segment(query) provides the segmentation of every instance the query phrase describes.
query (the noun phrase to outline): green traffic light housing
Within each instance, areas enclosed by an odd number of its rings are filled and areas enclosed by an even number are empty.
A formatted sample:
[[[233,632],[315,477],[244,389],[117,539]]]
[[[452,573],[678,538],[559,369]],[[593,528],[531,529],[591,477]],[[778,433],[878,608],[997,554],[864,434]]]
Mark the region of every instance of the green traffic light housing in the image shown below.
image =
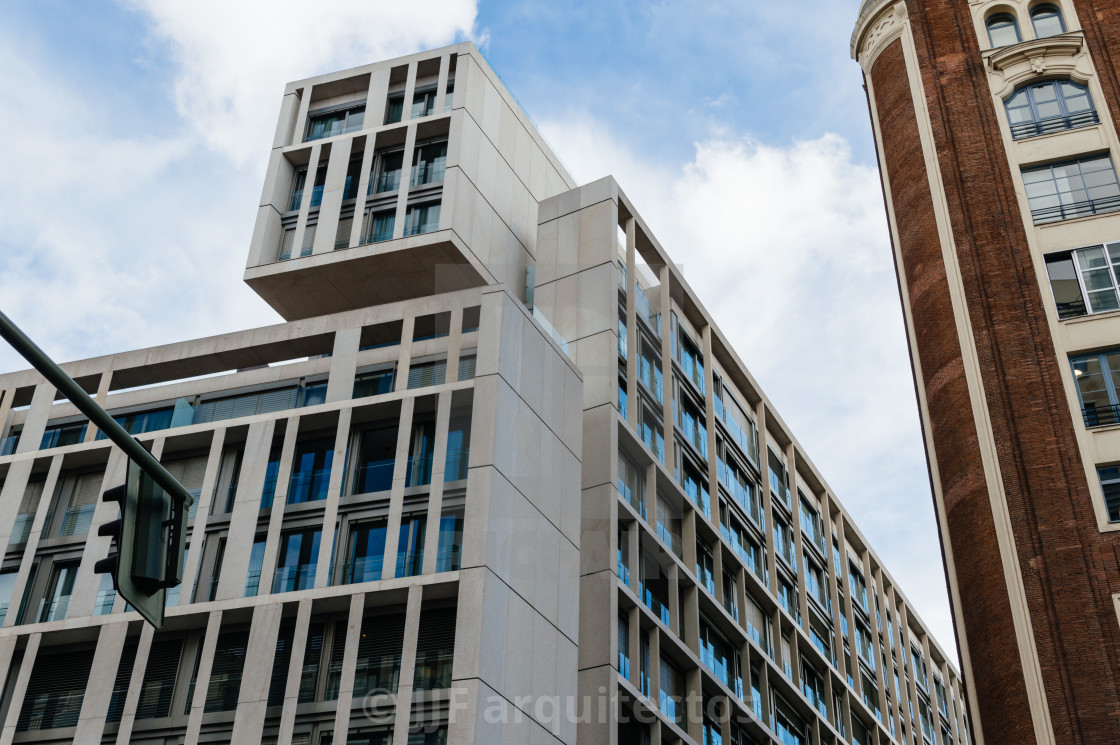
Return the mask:
[[[167,589],[179,585],[182,577],[185,544],[183,535],[188,504],[166,493],[142,468],[129,459],[125,484],[108,490],[102,496],[103,501],[119,503],[120,519],[103,524],[98,529],[98,535],[113,537],[116,551],[95,564],[95,572],[112,575],[115,591],[157,629],[163,625]]]

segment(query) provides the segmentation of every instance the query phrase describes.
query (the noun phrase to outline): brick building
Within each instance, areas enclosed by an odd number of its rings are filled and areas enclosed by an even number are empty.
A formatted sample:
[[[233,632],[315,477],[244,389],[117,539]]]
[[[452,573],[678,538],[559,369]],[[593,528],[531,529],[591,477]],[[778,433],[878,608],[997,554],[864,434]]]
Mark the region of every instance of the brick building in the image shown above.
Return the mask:
[[[1120,190],[1115,168],[1120,149],[1116,126],[1120,112],[1120,69],[1111,50],[1120,37],[1120,4],[1096,0],[865,0],[850,47],[864,72],[958,637],[978,743],[1116,743],[1120,738],[1120,315]]]

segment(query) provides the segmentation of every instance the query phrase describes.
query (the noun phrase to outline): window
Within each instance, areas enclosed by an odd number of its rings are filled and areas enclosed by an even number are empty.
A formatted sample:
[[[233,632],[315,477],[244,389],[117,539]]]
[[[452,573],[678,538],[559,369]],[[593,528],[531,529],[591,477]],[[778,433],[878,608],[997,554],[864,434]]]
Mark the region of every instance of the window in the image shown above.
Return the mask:
[[[683,712],[680,708],[683,698],[683,680],[681,672],[671,663],[661,656],[660,661],[660,675],[659,708],[670,720],[676,723],[681,722]]]
[[[137,705],[136,719],[162,718],[170,714],[173,693],[180,663],[183,640],[156,637],[152,642]]]
[[[468,475],[470,444],[470,432],[471,420],[469,410],[465,413],[454,414],[450,422],[448,436],[445,460],[444,481],[448,482],[466,479]]]
[[[1064,33],[1066,29],[1060,10],[1053,4],[1046,3],[1035,6],[1029,13],[1036,38],[1044,38]]]
[[[377,193],[389,192],[397,190],[399,186],[403,162],[403,150],[396,150],[379,152],[377,156],[376,175],[371,181],[371,193]]]
[[[273,583],[273,593],[285,592],[308,589],[314,586],[320,539],[320,530],[309,529],[301,531],[286,533],[281,536],[279,552],[279,561]]]
[[[351,494],[364,494],[388,491],[391,487],[394,468],[397,433],[398,429],[395,423],[368,428],[360,433],[353,484]]]
[[[409,206],[406,216],[404,235],[408,236],[422,234],[436,231],[439,227],[440,209],[440,202],[436,201]]]
[[[417,146],[414,151],[414,155],[410,177],[410,186],[417,186],[441,182],[444,180],[444,175],[447,147],[447,142],[445,140]]]
[[[55,565],[47,591],[40,603],[38,622],[46,622],[66,619],[69,604],[78,572],[78,561]]]
[[[393,390],[395,375],[395,368],[390,368],[360,374],[355,379],[353,398],[361,398],[389,393]]]
[[[39,505],[45,484],[42,478],[30,480],[25,489],[17,517],[12,529],[9,541],[10,545],[24,544],[28,539],[36,511]]]
[[[1063,130],[1095,125],[1100,122],[1087,87],[1069,80],[1054,80],[1021,86],[1004,102],[1013,139],[1022,139]]]
[[[438,360],[410,365],[407,389],[412,389],[437,385],[442,385],[446,379],[446,360]]]
[[[266,543],[264,539],[257,539],[253,544],[251,551],[244,594],[245,597],[255,597],[258,593]]]
[[[328,487],[334,452],[334,437],[325,437],[303,442],[297,442],[287,500],[288,504],[294,504],[325,499]]]
[[[1102,426],[1120,423],[1120,354],[1120,350],[1110,350],[1105,352],[1071,358],[1070,362],[1078,392],[1084,422],[1086,427]]]
[[[451,684],[452,666],[455,636],[456,608],[421,609],[417,641],[414,680],[414,690],[435,690],[449,688]]]
[[[1120,522],[1120,466],[1098,468],[1098,474],[1104,496],[1105,504],[1109,522],[1114,523]]]
[[[395,212],[390,208],[389,210],[367,210],[365,218],[365,228],[361,240],[362,245],[392,240],[395,221]]]
[[[73,726],[77,724],[94,655],[94,650],[52,650],[48,648],[41,648],[35,660],[16,726],[16,732],[44,730]]]
[[[98,471],[78,475],[68,482],[66,487],[69,491],[67,503],[58,536],[83,536],[88,534],[101,489],[104,473]]]
[[[438,538],[437,561],[436,572],[456,571],[460,568],[463,533],[463,515],[461,511],[443,512],[440,520]]]
[[[348,584],[379,580],[382,575],[387,524],[384,519],[373,522],[360,524],[351,528],[350,551],[349,560],[342,579],[343,583]]]
[[[989,17],[986,22],[989,40],[993,49],[1018,43],[1022,40],[1015,16],[1007,13],[997,13]]]
[[[288,210],[293,211],[301,209],[307,173],[307,165],[298,169],[293,178],[292,194],[289,203]],[[327,171],[327,163],[323,162],[318,164],[309,207],[311,209],[317,209],[321,204]]]
[[[414,421],[410,441],[406,475],[406,487],[423,486],[431,483],[431,479],[434,449],[435,425],[434,419],[426,417],[426,420]]]
[[[248,631],[222,632],[218,638],[214,654],[204,708],[204,712],[231,711],[236,710],[244,665],[249,633]]]
[[[402,118],[404,99],[404,93],[403,92],[391,93],[387,96],[386,112],[384,122],[386,124],[396,123],[400,122]]]
[[[1106,154],[1022,170],[1022,175],[1034,223],[1039,224],[1110,212],[1120,209],[1120,189],[1110,156]]]
[[[1045,256],[1047,270],[1060,319],[1074,318],[1088,314],[1103,313],[1120,309],[1120,280],[1120,243],[1112,243],[1052,254]]]
[[[426,516],[422,514],[402,516],[397,551],[397,560],[395,577],[416,576],[420,575],[422,571],[426,522]]]
[[[365,107],[364,100],[360,105],[347,104],[343,106],[310,112],[307,130],[304,140],[305,142],[357,131],[363,126]]]
[[[40,449],[48,449],[81,443],[87,426],[87,421],[67,423],[47,427],[41,440]]]
[[[371,693],[395,693],[398,687],[404,631],[404,614],[368,617],[363,619],[357,654],[357,660],[353,694],[356,699]]]
[[[437,86],[431,86],[421,89],[417,89],[414,94],[410,116],[413,119],[427,116],[433,113],[435,109],[435,102],[437,90]]]

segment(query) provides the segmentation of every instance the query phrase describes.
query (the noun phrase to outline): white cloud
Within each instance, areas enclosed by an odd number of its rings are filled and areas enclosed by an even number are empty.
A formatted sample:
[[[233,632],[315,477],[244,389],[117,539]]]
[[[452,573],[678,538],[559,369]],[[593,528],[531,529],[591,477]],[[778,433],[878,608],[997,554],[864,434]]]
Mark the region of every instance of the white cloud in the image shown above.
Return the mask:
[[[580,183],[612,173],[677,263],[809,454],[944,647],[952,651],[954,643],[898,294],[878,175],[874,168],[854,162],[848,143],[833,134],[779,148],[722,132],[696,145],[693,159],[682,167],[665,164],[653,153],[634,153],[600,123],[575,115],[541,125]]]
[[[332,0],[328,8],[297,0],[274,0],[265,4],[206,0],[183,3],[155,0],[121,0],[126,5],[146,14],[152,22],[153,43],[166,46],[178,68],[173,83],[174,100],[181,115],[195,127],[208,144],[240,163],[267,150],[285,82],[444,45],[473,33],[477,10],[474,0],[427,0],[423,3],[396,2],[392,0]]]
[[[163,102],[137,100],[135,80],[108,75],[97,90],[57,73],[50,56],[61,51],[0,31],[0,130],[11,134],[0,141],[5,177],[0,183],[0,306],[56,359],[70,360],[273,323],[280,320],[241,280],[283,86],[287,81],[450,43],[472,32],[477,9],[474,0],[437,0],[423,4],[354,1],[332,3],[330,13],[312,12],[307,3],[165,3],[129,0],[123,4],[150,22],[151,64],[170,63],[164,74],[179,117],[130,117],[121,111],[160,111]],[[27,365],[4,345],[0,345],[0,370],[20,369]],[[79,60],[93,70],[105,66],[105,59]]]

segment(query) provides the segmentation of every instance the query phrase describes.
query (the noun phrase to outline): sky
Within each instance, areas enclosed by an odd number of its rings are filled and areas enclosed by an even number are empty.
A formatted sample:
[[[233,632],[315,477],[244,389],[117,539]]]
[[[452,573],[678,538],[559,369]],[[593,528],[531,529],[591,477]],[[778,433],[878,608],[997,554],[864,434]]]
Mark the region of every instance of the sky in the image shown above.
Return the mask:
[[[944,648],[955,649],[913,384],[861,72],[848,51],[859,0],[802,0],[798,4],[700,0],[547,2],[540,0],[338,0],[313,7],[304,2],[10,0],[0,5],[0,142],[0,307],[59,361],[78,359],[274,323],[282,320],[241,281],[281,95],[285,82],[468,39],[474,41],[580,184],[611,173],[676,261],[789,426]],[[0,371],[27,367],[10,349],[2,347]]]

